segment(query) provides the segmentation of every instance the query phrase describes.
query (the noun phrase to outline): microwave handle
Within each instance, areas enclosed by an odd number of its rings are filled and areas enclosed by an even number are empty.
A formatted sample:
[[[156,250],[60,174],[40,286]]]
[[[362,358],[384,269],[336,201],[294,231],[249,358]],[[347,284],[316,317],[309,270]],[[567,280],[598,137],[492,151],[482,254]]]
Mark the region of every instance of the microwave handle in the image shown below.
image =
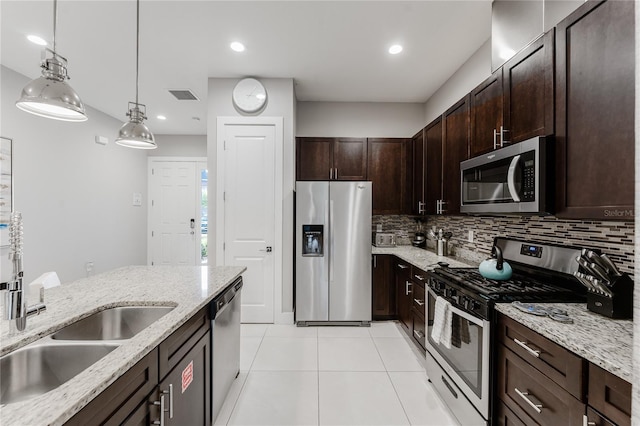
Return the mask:
[[[516,202],[520,202],[520,198],[516,191],[515,184],[515,172],[518,162],[520,158],[520,154],[513,157],[509,167],[507,179],[508,189],[512,198]]]

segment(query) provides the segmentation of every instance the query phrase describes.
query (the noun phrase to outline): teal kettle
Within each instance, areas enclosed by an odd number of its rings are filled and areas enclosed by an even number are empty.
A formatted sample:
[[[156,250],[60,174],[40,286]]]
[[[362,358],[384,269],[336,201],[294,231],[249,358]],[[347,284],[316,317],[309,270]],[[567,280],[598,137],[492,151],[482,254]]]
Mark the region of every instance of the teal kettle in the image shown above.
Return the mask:
[[[512,274],[512,268],[508,263],[504,261],[502,251],[499,247],[494,245],[492,251],[492,257],[482,262],[479,266],[479,271],[482,276],[489,279],[498,280],[507,280],[511,278]]]

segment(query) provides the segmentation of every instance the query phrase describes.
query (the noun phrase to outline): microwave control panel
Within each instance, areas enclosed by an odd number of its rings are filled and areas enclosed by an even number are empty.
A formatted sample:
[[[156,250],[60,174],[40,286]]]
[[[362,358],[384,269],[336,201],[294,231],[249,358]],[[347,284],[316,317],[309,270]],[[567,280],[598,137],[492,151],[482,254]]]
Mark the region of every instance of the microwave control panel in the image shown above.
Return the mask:
[[[522,194],[521,201],[527,202],[528,201],[535,201],[536,197],[536,186],[535,159],[535,155],[533,151],[529,151],[521,155],[521,159],[523,164],[523,173]]]

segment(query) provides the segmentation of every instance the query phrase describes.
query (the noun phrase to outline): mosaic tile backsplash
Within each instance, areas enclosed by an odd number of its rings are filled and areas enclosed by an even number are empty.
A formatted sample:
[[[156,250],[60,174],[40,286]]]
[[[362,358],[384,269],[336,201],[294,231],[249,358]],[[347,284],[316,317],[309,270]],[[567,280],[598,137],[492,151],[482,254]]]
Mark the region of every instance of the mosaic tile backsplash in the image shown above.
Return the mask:
[[[494,237],[499,236],[573,246],[598,249],[607,254],[624,273],[634,274],[634,222],[564,220],[551,216],[422,216],[424,233],[434,226],[453,233],[450,243],[451,254],[474,261],[480,261],[490,255]],[[414,216],[394,215],[392,216],[373,216],[372,222],[374,232],[377,225],[382,225],[383,232],[396,232],[397,244],[410,244],[416,230],[416,223]],[[468,242],[469,230],[474,232],[474,242]],[[433,247],[433,242],[428,239],[428,246]]]

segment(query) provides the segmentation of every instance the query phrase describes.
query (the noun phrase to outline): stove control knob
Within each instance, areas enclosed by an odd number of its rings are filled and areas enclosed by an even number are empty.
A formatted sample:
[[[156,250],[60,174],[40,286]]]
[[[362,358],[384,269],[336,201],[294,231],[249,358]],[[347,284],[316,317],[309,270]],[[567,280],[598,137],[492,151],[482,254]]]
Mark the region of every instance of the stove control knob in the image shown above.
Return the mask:
[[[468,299],[468,307],[465,308],[471,311],[475,310],[478,307],[476,302],[474,300],[470,299]]]

